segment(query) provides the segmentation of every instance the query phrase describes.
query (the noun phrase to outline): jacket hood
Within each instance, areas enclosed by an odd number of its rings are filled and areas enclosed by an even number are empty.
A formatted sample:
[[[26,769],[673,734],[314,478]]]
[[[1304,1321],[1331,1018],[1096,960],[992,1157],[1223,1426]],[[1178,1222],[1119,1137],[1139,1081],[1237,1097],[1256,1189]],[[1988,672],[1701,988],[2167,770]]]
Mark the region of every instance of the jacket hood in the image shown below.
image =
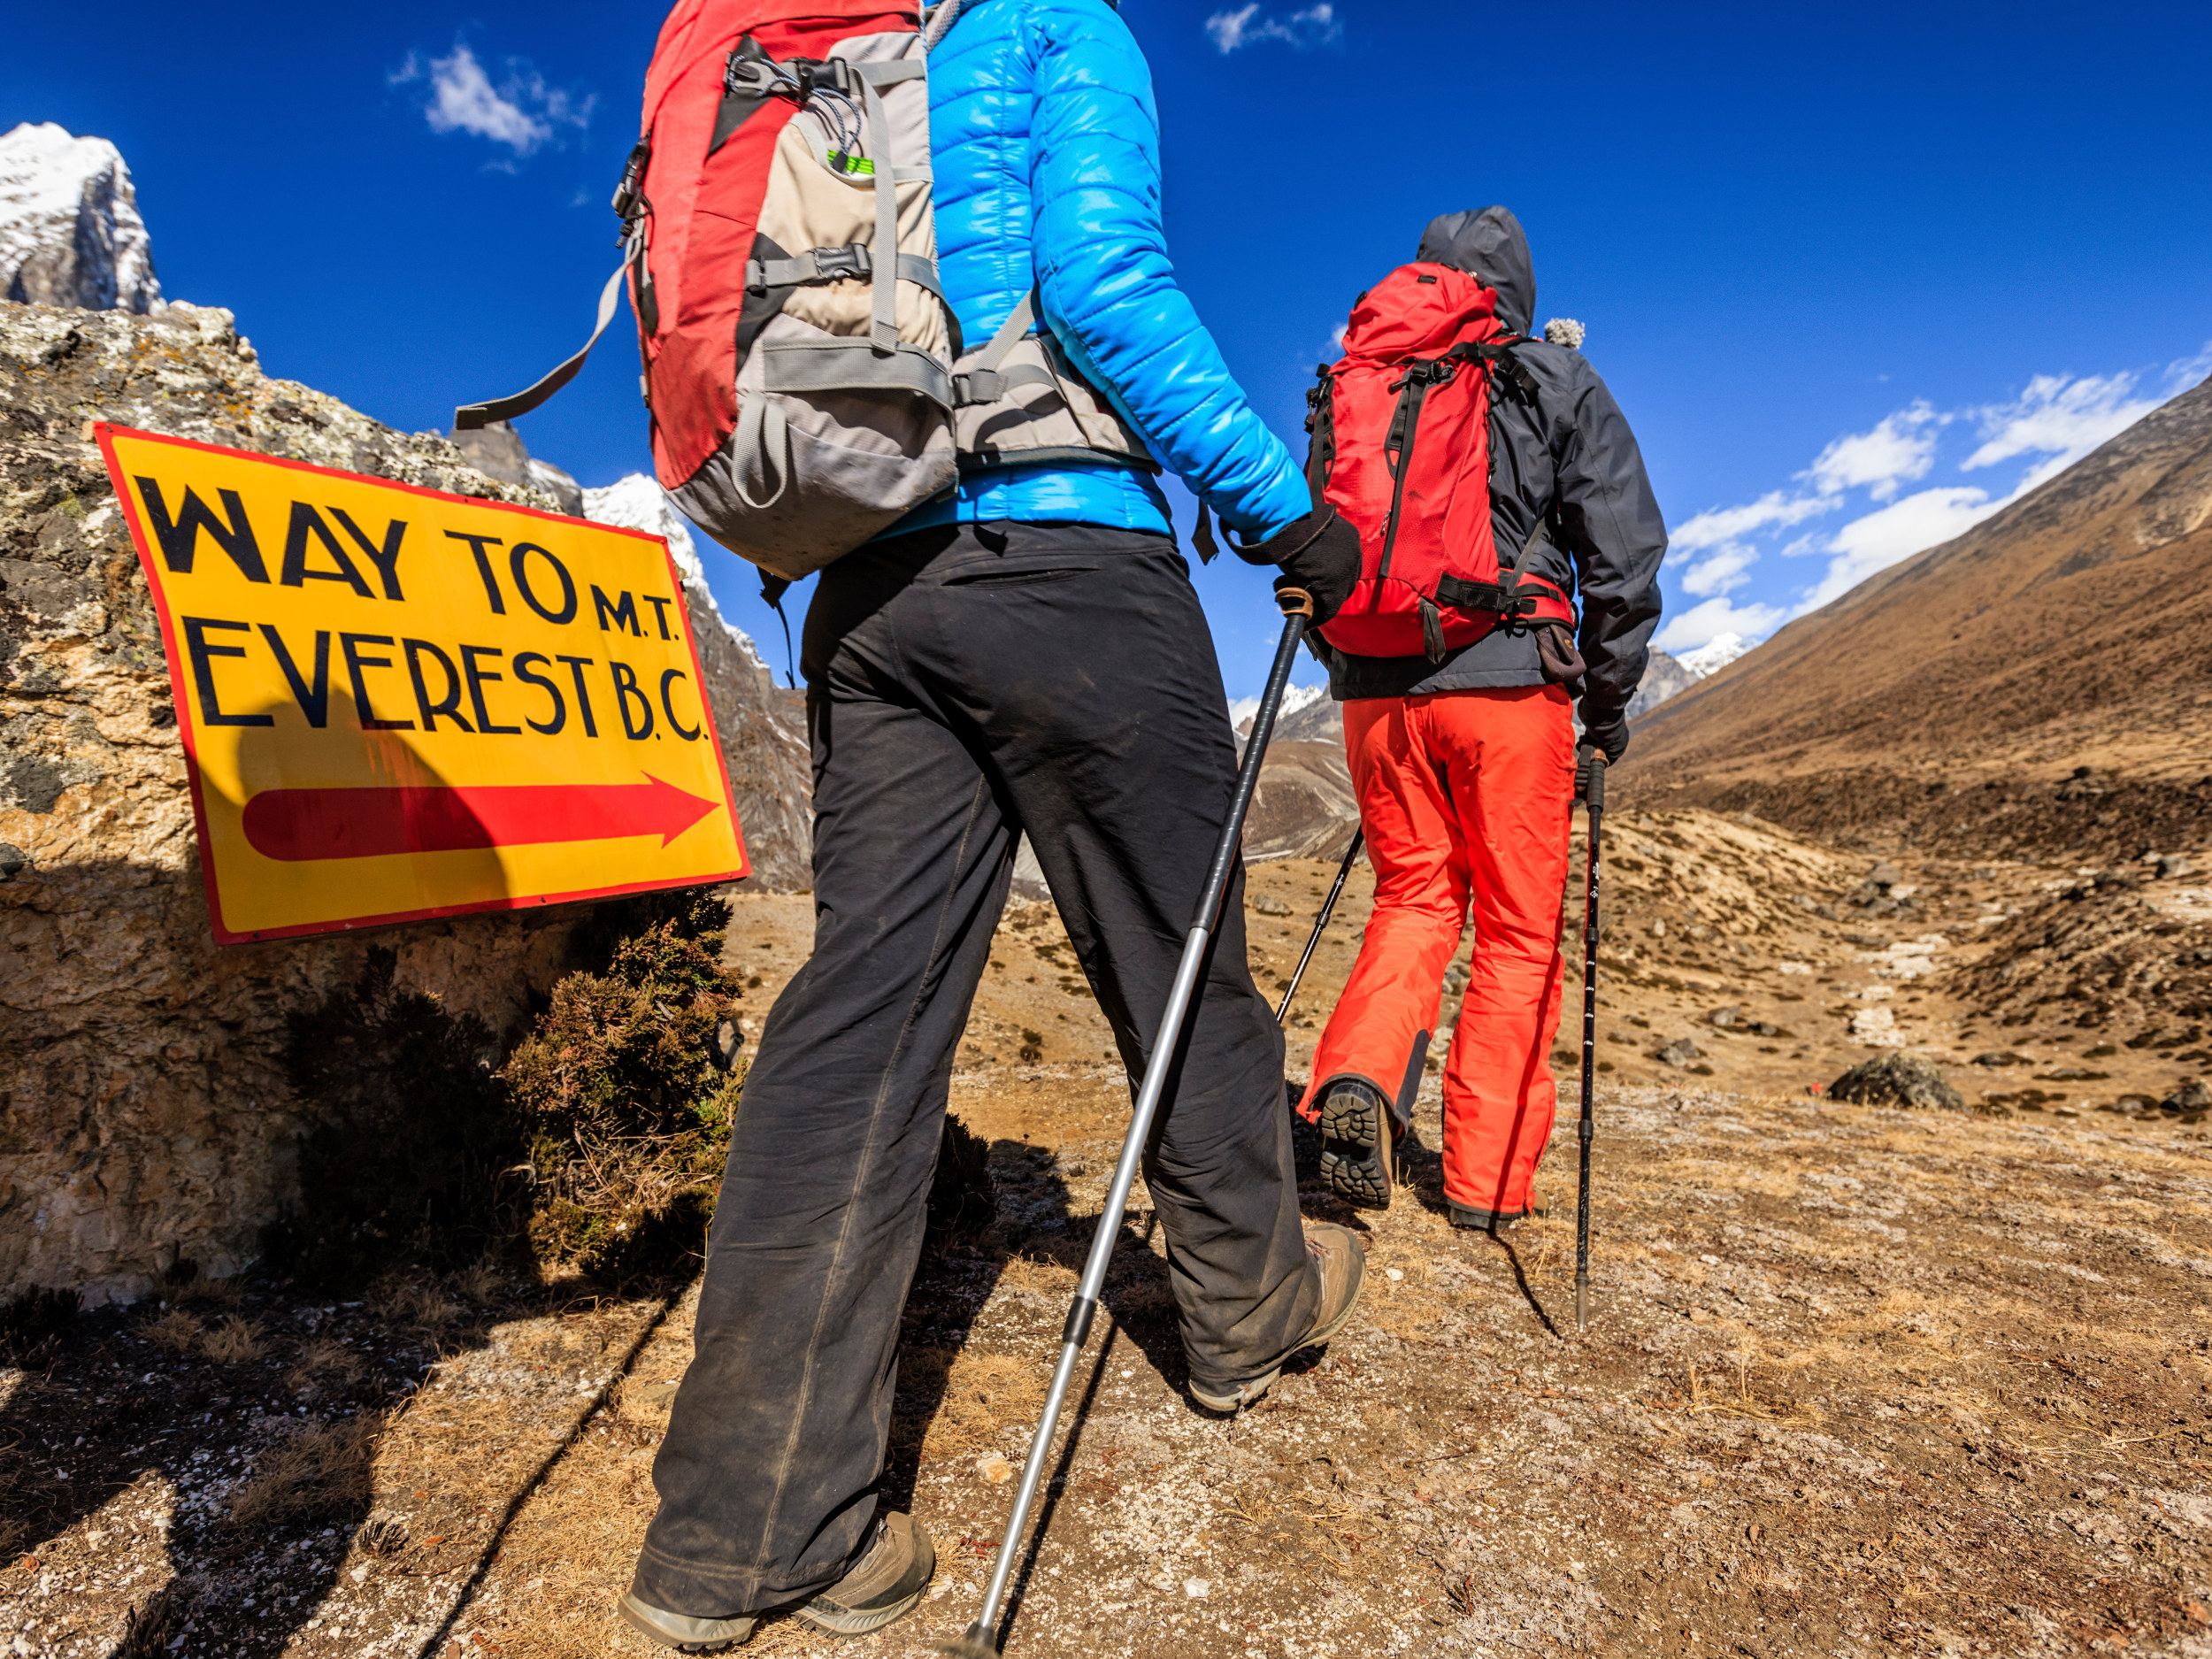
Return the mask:
[[[1416,257],[1421,262],[1444,265],[1471,274],[1498,293],[1496,313],[1501,323],[1515,334],[1526,334],[1532,328],[1537,289],[1525,233],[1510,211],[1500,205],[1443,215],[1432,220],[1423,234]]]

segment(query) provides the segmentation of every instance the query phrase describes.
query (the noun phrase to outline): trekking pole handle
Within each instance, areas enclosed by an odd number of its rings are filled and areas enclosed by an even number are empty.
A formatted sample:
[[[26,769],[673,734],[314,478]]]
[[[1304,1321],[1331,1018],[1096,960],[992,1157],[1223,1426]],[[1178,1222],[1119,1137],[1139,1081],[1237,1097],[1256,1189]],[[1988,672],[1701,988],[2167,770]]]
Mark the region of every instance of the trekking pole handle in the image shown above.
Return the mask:
[[[1310,619],[1315,614],[1315,603],[1311,594],[1304,589],[1293,587],[1277,589],[1275,596],[1279,609],[1284,616],[1302,616]]]
[[[1590,750],[1590,764],[1588,780],[1582,803],[1593,812],[1601,812],[1605,804],[1605,785],[1609,764],[1603,750],[1592,747]]]

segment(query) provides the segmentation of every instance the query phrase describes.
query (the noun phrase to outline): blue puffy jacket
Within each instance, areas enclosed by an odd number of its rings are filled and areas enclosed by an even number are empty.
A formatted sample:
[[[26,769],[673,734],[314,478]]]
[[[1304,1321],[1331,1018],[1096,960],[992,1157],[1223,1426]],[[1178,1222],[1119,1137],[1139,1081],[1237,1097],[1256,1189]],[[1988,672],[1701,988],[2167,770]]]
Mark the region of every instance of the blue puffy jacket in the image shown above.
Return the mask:
[[[1176,285],[1162,228],[1158,123],[1147,62],[1110,0],[970,0],[929,60],[935,202],[941,282],[969,342],[988,341],[1033,284],[1041,289],[1044,316],[1071,360],[1131,418],[1158,457],[1248,540],[1275,532],[1311,511],[1302,469],[1252,410],[1190,302]],[[1126,468],[1055,464],[1000,468],[964,476],[956,498],[917,510],[891,534],[955,520],[1073,521],[1148,531],[1171,531],[1164,497],[1148,476]]]

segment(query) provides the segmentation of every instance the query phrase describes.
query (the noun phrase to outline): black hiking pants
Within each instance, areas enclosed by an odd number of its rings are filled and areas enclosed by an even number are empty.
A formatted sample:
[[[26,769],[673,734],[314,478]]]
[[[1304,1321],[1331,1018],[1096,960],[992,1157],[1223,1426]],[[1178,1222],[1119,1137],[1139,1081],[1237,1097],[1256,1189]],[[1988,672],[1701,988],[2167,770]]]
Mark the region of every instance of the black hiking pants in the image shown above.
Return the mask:
[[[833,1584],[871,1534],[891,1415],[898,1324],[917,1265],[952,1067],[1025,828],[1133,1082],[1141,1075],[1232,792],[1235,757],[1214,649],[1186,566],[1168,537],[1089,526],[1018,524],[934,528],[861,549],[826,570],[804,626],[815,790],[815,949],[770,1013],[734,1126],[697,1315],[695,1349],[654,1469],[661,1502],[637,1565],[634,1591],[650,1605],[703,1618],[761,1611]],[[1248,971],[1240,875],[1145,1156],[1194,1380],[1229,1392],[1298,1348],[1318,1310],[1319,1276],[1304,1248],[1283,1089],[1283,1041]]]

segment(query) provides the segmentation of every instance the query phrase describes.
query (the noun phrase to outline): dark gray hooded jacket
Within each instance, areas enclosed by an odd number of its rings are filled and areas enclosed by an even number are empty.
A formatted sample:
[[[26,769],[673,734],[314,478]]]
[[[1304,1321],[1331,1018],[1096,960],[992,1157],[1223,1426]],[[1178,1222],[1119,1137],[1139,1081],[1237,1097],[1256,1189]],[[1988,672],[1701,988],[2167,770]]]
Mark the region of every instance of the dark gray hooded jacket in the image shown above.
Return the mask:
[[[1668,536],[1633,434],[1603,380],[1578,350],[1539,341],[1516,349],[1539,388],[1532,402],[1504,375],[1494,377],[1491,416],[1493,522],[1501,560],[1508,559],[1548,518],[1554,535],[1525,567],[1575,595],[1579,617],[1578,646],[1588,669],[1581,689],[1585,725],[1604,725],[1631,701],[1643,673],[1662,604],[1657,578]],[[1544,684],[1534,634],[1501,627],[1434,663],[1424,657],[1379,658],[1347,655],[1309,635],[1330,672],[1332,696],[1342,700]],[[1534,316],[1535,284],[1525,234],[1510,211],[1496,207],[1439,217],[1423,235],[1416,258],[1462,269],[1497,290],[1499,320],[1513,333],[1528,334]]]

